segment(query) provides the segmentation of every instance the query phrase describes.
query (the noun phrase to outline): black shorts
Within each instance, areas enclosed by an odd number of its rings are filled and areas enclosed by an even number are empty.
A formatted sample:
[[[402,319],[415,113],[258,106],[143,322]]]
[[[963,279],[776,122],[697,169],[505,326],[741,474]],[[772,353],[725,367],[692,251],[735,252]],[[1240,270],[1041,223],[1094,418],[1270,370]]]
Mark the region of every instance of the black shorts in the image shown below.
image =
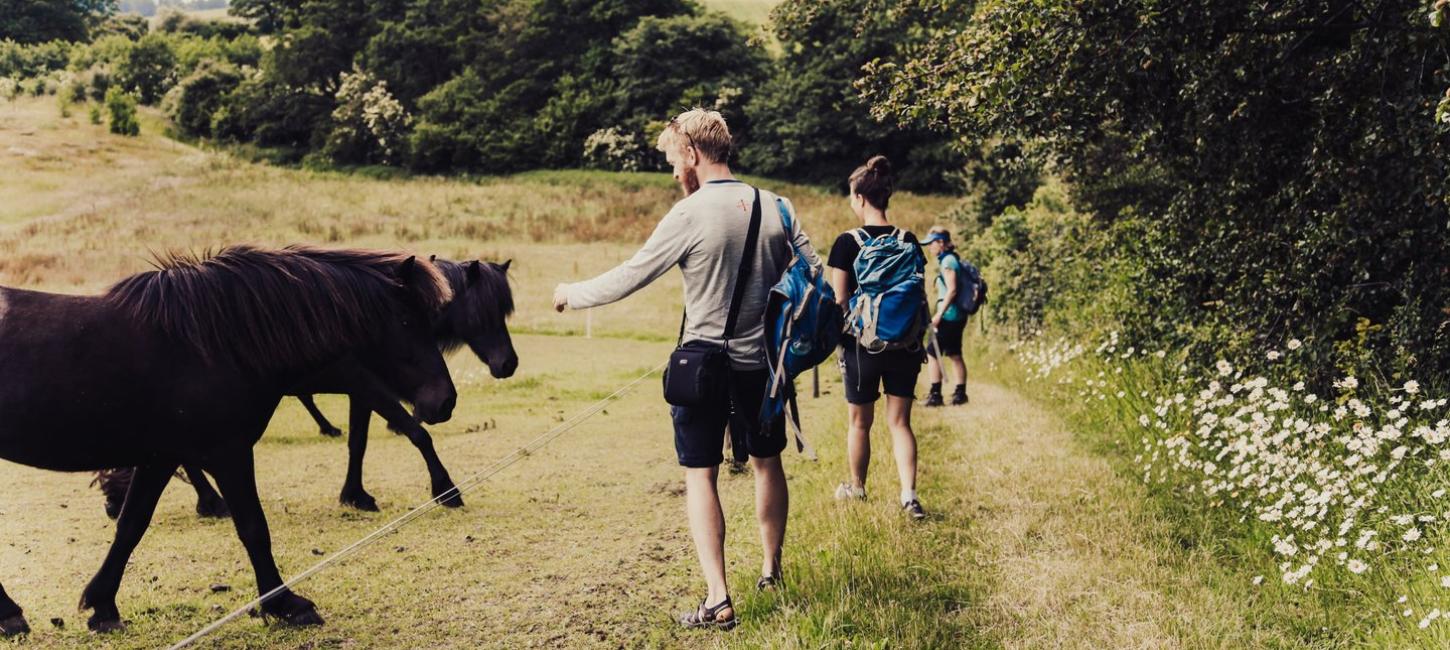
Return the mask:
[[[873,354],[858,347],[853,339],[845,337],[840,355],[845,375],[845,389],[847,401],[852,404],[871,404],[879,399],[883,388],[886,395],[914,399],[914,391],[924,358],[922,349],[908,350],[894,350]]]
[[[944,319],[936,330],[934,340],[928,344],[928,353],[938,357],[937,344],[940,344],[940,355],[951,356],[961,356],[963,347],[963,334],[968,319],[964,319],[955,322]]]
[[[784,416],[778,417],[763,428],[758,419],[769,377],[767,369],[754,370],[734,370],[731,374],[732,401],[711,406],[697,407],[672,407],[676,451],[681,466],[695,468],[719,466],[723,461],[722,449],[726,427],[730,426],[734,455],[738,458],[749,456],[766,458],[780,455],[787,445]]]

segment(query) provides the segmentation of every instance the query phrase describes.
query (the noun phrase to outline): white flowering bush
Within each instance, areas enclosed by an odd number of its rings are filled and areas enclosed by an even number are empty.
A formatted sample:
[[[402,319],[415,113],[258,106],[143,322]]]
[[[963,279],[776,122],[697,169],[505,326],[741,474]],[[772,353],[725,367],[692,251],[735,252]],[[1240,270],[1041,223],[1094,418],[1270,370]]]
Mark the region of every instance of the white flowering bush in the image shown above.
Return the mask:
[[[646,150],[638,135],[616,127],[597,130],[588,136],[584,143],[584,157],[586,164],[594,168],[626,172],[640,171],[644,166]]]
[[[386,82],[362,70],[355,69],[350,73],[343,73],[335,96],[337,105],[331,115],[333,125],[324,148],[324,154],[335,162],[348,163],[394,163],[401,159],[412,119],[401,103],[388,90]]]
[[[1432,395],[1416,380],[1371,388],[1355,376],[1342,376],[1325,395],[1314,393],[1296,375],[1294,359],[1306,346],[1296,338],[1241,364],[1222,358],[1209,368],[1195,369],[1179,361],[1182,355],[1127,346],[1113,332],[1089,355],[1065,340],[1039,340],[1015,346],[1032,382],[1050,381],[1086,407],[1112,415],[1139,478],[1153,487],[1234,514],[1248,539],[1258,540],[1277,570],[1268,578],[1290,588],[1334,598],[1359,598],[1380,615],[1406,621],[1412,631],[1436,625],[1450,609],[1450,558],[1441,558],[1450,512],[1450,424],[1445,397]],[[1450,638],[1450,626],[1437,633]]]

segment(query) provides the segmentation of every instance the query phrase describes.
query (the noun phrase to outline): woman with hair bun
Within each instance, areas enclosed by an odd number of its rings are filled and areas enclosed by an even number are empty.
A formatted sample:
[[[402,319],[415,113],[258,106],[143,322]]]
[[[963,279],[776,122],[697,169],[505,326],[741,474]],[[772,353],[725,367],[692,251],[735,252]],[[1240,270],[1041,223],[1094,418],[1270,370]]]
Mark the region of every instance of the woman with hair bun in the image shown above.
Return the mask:
[[[921,346],[871,353],[859,348],[856,339],[848,334],[843,338],[840,360],[845,373],[845,390],[848,407],[847,450],[851,479],[838,485],[836,499],[866,499],[865,487],[870,457],[870,431],[875,417],[875,404],[884,391],[886,397],[886,417],[900,479],[900,501],[905,512],[915,520],[926,519],[926,514],[915,492],[917,462],[916,441],[911,424],[911,412],[917,380],[923,361]],[[916,236],[891,224],[886,212],[893,189],[892,167],[886,157],[877,155],[849,176],[849,204],[863,227],[839,234],[832,247],[828,261],[831,271],[830,281],[843,309],[858,286],[853,264],[861,250],[860,241],[893,234],[913,246],[919,245]]]

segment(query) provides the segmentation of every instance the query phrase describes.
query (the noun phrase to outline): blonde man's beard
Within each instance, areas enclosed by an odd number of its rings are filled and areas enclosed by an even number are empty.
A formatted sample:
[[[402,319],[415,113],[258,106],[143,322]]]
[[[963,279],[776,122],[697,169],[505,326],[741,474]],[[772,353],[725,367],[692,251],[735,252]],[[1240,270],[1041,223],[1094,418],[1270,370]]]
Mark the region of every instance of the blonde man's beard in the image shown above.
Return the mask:
[[[684,195],[688,197],[700,189],[701,185],[696,170],[692,168],[684,169],[679,180]]]

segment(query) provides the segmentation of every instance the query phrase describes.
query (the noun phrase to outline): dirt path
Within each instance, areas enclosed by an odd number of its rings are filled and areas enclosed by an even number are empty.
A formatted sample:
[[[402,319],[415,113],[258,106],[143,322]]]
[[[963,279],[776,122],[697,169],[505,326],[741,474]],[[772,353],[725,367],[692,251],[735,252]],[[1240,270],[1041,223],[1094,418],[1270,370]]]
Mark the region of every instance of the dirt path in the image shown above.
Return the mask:
[[[928,435],[951,435],[945,451],[952,475],[947,482],[960,490],[959,507],[967,509],[976,565],[990,576],[986,594],[965,616],[994,643],[1009,648],[1241,648],[1283,645],[1283,640],[1252,625],[1251,604],[1241,584],[1229,583],[1207,554],[1186,550],[1146,503],[1140,486],[1113,470],[1106,459],[1083,448],[1062,421],[1025,396],[991,384],[977,384],[969,406],[925,414]]]

